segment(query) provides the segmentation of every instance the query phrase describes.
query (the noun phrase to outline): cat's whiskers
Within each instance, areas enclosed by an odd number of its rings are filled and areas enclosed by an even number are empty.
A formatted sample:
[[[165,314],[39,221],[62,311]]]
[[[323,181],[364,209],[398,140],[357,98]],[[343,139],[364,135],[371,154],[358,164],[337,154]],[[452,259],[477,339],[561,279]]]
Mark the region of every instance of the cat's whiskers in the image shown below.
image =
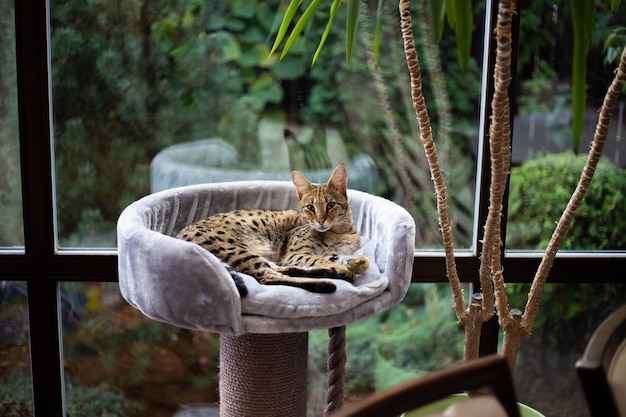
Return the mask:
[[[287,232],[287,235],[291,235],[293,233],[301,230],[305,230],[306,229],[308,231],[313,228],[312,227],[309,223],[306,223],[299,226],[295,227],[291,229]]]

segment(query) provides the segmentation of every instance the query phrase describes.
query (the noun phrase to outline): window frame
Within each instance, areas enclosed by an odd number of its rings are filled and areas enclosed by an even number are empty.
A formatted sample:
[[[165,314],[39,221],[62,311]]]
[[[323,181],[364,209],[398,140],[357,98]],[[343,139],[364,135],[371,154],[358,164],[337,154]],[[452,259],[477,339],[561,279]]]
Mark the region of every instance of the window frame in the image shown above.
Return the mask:
[[[12,251],[0,252],[0,269],[6,279],[26,282],[28,289],[28,305],[34,410],[36,416],[64,417],[64,393],[60,314],[59,284],[65,282],[117,282],[117,257],[114,251],[59,251],[56,246],[54,213],[53,152],[51,129],[51,100],[48,1],[36,0],[31,2],[15,1],[17,79],[25,249],[23,253]],[[614,283],[623,281],[622,272],[626,267],[625,252],[567,252],[557,256],[549,279],[550,283]],[[489,97],[483,96],[481,114],[481,133],[479,154],[483,155],[478,171],[477,181],[474,249],[457,254],[458,273],[464,282],[477,282],[482,226],[487,212],[488,176],[488,147],[484,141],[488,128],[484,122],[489,119]],[[540,261],[540,253],[531,251],[505,251],[504,266],[507,283],[530,283]],[[412,279],[414,283],[447,282],[443,252],[420,251],[415,253]],[[496,351],[498,327],[495,319],[483,331],[483,354]],[[486,54],[489,68],[484,77],[483,91],[491,91],[493,55]],[[489,1],[490,16],[495,16],[496,1]],[[492,28],[494,24],[489,17],[485,27]],[[519,39],[515,28],[514,43]]]

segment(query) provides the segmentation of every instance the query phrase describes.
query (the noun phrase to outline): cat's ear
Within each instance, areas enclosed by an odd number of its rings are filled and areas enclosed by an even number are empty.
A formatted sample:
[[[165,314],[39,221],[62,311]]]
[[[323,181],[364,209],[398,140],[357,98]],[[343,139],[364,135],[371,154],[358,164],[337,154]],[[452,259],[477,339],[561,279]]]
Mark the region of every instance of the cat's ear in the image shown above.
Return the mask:
[[[312,187],[312,184],[301,172],[293,170],[291,175],[292,179],[298,198],[301,199],[303,195],[307,193]]]
[[[347,189],[348,177],[345,165],[341,164],[335,168],[330,177],[327,183],[327,185],[345,194]]]

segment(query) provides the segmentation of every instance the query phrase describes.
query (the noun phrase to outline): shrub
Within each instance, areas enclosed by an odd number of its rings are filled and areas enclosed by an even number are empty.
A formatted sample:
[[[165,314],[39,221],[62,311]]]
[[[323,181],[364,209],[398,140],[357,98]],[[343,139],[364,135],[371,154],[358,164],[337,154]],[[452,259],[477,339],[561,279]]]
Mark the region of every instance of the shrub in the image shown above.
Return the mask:
[[[347,328],[346,343],[348,352],[346,390],[352,396],[363,395],[371,391],[392,386],[429,371],[446,367],[454,363],[462,361],[463,341],[463,331],[456,320],[448,284],[412,284],[403,302],[392,309],[378,314],[367,319],[350,324]],[[309,370],[311,393],[312,397],[323,395],[325,380],[326,346],[328,342],[326,331],[312,331],[309,337]],[[323,403],[321,399],[309,397],[309,404]]]
[[[547,244],[558,220],[576,186],[585,161],[585,156],[575,156],[570,153],[543,156],[512,169],[510,188],[509,222],[508,226],[507,247],[513,249],[543,249]],[[626,247],[626,236],[623,232],[626,227],[626,175],[623,170],[614,166],[606,160],[602,160],[597,169],[588,192],[573,221],[562,245],[562,249],[596,250],[607,249],[622,249]]]
[[[95,416],[108,417],[124,417],[130,414],[135,407],[123,395],[110,392],[108,387],[104,384],[94,387],[75,386],[69,383],[66,385],[67,405],[66,413],[68,417],[91,417]],[[4,417],[19,417],[33,415],[31,380],[25,372],[14,371],[6,380],[0,382],[0,414]]]
[[[518,249],[544,249],[548,242],[559,218],[578,182],[586,157],[573,155],[569,153],[546,155],[512,169],[510,188],[510,199],[507,247]],[[598,279],[598,283],[562,283],[548,284],[544,290],[541,309],[535,324],[535,334],[542,339],[542,343],[553,348],[564,358],[573,360],[595,326],[615,308],[625,301],[624,283],[603,283],[601,277],[589,277]],[[606,160],[602,160],[599,164],[588,192],[573,221],[562,245],[563,249],[595,250],[608,249],[622,249],[626,247],[626,200],[626,173]],[[512,307],[524,308],[529,285],[508,285],[509,301]]]

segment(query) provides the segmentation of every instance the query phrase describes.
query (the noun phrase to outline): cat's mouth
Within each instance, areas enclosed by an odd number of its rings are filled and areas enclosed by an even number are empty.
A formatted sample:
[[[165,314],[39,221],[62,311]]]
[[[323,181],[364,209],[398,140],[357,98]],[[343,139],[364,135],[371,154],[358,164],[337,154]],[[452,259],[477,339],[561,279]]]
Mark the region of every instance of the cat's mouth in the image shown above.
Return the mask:
[[[313,224],[314,231],[315,230],[322,233],[327,231],[331,229],[331,226],[328,224],[326,223],[322,224],[317,223]]]

